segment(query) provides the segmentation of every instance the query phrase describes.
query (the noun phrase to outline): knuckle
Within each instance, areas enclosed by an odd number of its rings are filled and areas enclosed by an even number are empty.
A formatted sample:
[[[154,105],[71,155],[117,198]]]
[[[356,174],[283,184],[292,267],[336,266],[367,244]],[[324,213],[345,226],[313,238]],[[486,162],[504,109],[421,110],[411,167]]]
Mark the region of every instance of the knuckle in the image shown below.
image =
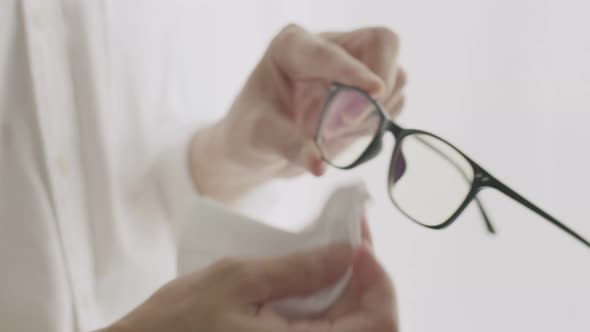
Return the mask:
[[[402,111],[406,103],[406,97],[404,96],[402,96],[398,104],[398,112]]]
[[[229,292],[237,296],[247,296],[250,294],[264,295],[270,292],[266,283],[262,279],[255,267],[243,260],[232,258],[224,258],[217,262],[212,267],[213,273],[211,277],[220,280],[226,280],[228,283],[227,287]]]
[[[304,31],[299,25],[292,23],[287,25],[278,33],[273,42],[273,44],[278,45],[288,45],[294,42],[298,35]]]
[[[302,31],[303,29],[301,26],[295,23],[288,23],[282,30],[283,33],[286,33],[296,31]]]
[[[396,87],[397,89],[401,89],[405,87],[407,84],[407,74],[404,70],[400,70],[399,72],[399,76],[398,83]]]
[[[328,43],[313,43],[310,47],[310,51],[309,51],[312,58],[316,60],[328,58],[335,50],[336,46]]]
[[[406,99],[405,95],[402,95],[399,99],[397,103],[396,107],[401,108],[405,105]]]
[[[400,41],[399,36],[392,30],[386,27],[374,27],[373,30],[373,37],[376,43],[377,43],[382,47],[386,48],[395,52],[399,49]]]
[[[213,264],[211,268],[215,276],[222,275],[222,276],[229,275],[234,275],[238,273],[242,267],[243,263],[239,259],[233,258],[223,258]]]
[[[398,98],[398,99],[388,103],[385,109],[385,111],[389,116],[390,118],[394,118],[402,112],[405,104],[405,96],[402,95],[402,96]]]
[[[317,280],[322,279],[323,275],[322,274],[323,270],[322,267],[325,266],[325,259],[322,257],[311,257],[307,259],[302,259],[299,264],[298,264],[300,268],[296,270],[295,278],[299,280],[309,280],[311,283]]]
[[[391,111],[393,113],[390,115],[394,117],[399,115],[404,109],[404,107],[406,103],[406,98],[404,97],[402,97],[398,103],[394,107]]]
[[[397,321],[395,317],[396,316],[391,313],[384,313],[380,315],[375,319],[374,327],[374,331],[377,332],[399,332],[399,327]]]
[[[267,299],[271,297],[272,293],[272,287],[267,283],[261,282],[261,279],[252,280],[248,285],[238,289],[237,292],[240,296],[240,294],[244,297],[252,296],[258,299]]]
[[[256,270],[252,267],[248,265],[244,264],[239,269],[236,273],[236,276],[239,278],[241,286],[246,287],[256,287],[257,285],[261,283]]]
[[[238,268],[234,273],[235,273],[234,277],[236,281],[236,289],[235,290],[238,295],[242,295],[247,296],[250,294],[255,294],[260,297],[265,298],[270,294],[271,290],[269,285],[264,279],[263,275],[254,266],[249,264],[243,263]]]

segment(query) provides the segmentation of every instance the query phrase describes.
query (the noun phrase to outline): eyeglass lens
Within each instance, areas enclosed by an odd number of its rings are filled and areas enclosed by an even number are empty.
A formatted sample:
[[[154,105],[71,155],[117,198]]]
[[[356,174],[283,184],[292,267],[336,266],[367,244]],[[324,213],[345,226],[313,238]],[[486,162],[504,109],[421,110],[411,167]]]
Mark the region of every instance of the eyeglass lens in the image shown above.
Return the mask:
[[[404,137],[399,143],[393,156],[390,168],[390,175],[389,192],[392,199],[399,209],[415,221],[428,226],[437,226],[443,224],[456,212],[467,197],[471,189],[474,174],[473,169],[467,160],[455,149],[443,141],[433,136],[425,134],[412,134]]]
[[[336,167],[343,168],[350,166],[365,152],[379,131],[382,120],[380,112],[372,100],[364,94],[352,88],[341,88],[332,96],[327,105],[321,121],[317,139],[318,146],[325,160]]]

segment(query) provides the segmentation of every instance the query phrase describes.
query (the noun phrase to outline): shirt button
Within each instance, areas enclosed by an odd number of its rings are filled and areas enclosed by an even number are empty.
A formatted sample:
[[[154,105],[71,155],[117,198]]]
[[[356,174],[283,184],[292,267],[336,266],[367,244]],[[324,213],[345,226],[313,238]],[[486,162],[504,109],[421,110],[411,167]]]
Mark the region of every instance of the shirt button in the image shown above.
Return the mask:
[[[89,295],[87,294],[83,294],[82,296],[81,294],[79,301],[80,309],[84,311],[90,311],[91,307],[91,300]]]
[[[93,314],[94,310],[92,304],[92,299],[88,293],[79,296],[76,306],[76,310],[79,316],[81,326],[94,325],[93,319],[94,321]]]
[[[32,16],[32,20],[33,24],[36,28],[40,30],[45,28],[47,23],[47,14],[44,10],[40,9],[37,9],[33,11]]]
[[[68,170],[69,170],[68,164],[64,156],[63,155],[59,155],[56,162],[57,164],[57,168],[59,172],[62,176],[66,176],[68,174]]]

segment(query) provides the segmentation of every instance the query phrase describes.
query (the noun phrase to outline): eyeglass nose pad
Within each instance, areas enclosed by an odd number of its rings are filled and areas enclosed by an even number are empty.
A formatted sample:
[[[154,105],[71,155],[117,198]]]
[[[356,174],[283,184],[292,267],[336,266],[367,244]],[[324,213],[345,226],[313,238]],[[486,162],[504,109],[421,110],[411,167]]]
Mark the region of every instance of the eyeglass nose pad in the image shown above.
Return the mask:
[[[355,167],[368,161],[369,161],[374,158],[379,154],[382,149],[382,139],[379,135],[375,137],[375,138],[355,163]]]
[[[390,178],[393,183],[399,181],[406,171],[407,165],[406,160],[403,153],[401,146],[395,153],[392,157],[392,161],[390,167]]]

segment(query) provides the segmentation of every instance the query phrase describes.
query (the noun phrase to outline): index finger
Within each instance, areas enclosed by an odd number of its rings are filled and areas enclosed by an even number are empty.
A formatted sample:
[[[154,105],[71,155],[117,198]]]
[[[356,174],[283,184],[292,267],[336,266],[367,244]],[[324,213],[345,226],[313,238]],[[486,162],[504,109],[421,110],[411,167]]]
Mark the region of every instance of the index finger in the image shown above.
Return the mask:
[[[350,32],[342,33],[335,32],[321,34],[321,36],[336,43],[345,49],[356,58],[365,64],[368,68],[382,79],[385,85],[385,96],[394,89],[399,69],[397,63],[400,43],[398,35],[390,29],[385,27],[369,27],[355,30]]]
[[[271,56],[280,69],[290,77],[300,79],[313,78],[355,86],[371,93],[382,93],[384,88],[382,79],[360,60],[354,57],[339,45],[317,35],[312,34],[297,26],[291,25],[283,30],[277,37],[274,42],[276,46],[272,48]]]

